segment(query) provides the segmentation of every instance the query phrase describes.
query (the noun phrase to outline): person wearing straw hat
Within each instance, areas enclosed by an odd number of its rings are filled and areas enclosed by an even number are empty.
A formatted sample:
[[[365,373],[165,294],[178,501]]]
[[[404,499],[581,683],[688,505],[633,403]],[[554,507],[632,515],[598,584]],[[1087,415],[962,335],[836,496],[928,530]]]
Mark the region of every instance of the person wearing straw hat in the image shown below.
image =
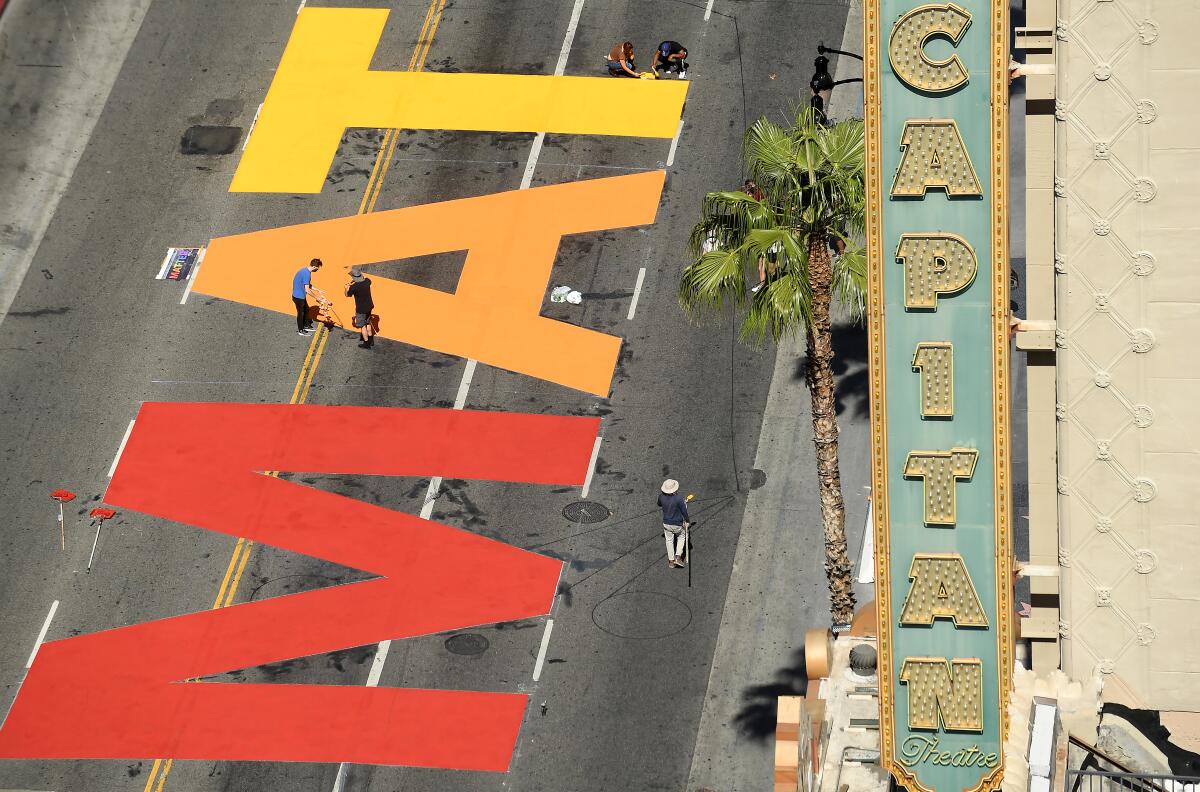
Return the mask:
[[[374,328],[372,324],[372,312],[374,307],[370,289],[371,283],[370,279],[365,277],[358,268],[351,268],[350,273],[350,282],[345,288],[345,295],[354,298],[355,304],[355,314],[353,318],[353,326],[359,330],[362,340],[359,346],[365,349],[370,349],[373,345]]]
[[[679,492],[679,482],[673,479],[668,479],[663,482],[657,504],[662,509],[664,534],[669,568],[685,567],[685,553],[687,541],[687,529],[690,519],[687,511],[686,500]]]

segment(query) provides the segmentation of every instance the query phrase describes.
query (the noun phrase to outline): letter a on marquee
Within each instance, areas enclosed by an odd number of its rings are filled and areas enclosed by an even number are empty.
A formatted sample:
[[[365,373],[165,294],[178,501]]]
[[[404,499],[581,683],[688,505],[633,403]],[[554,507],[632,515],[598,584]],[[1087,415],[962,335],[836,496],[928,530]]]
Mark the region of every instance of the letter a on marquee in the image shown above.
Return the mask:
[[[988,621],[962,556],[956,553],[933,554],[917,554],[913,559],[909,574],[912,582],[902,608],[899,621],[903,625],[932,625],[935,618],[951,619],[956,627],[988,627]]]
[[[654,222],[664,179],[662,170],[643,173],[522,190],[302,224],[213,239],[194,282],[193,291],[274,311],[292,313],[291,303],[280,298],[280,285],[289,283],[296,269],[316,255],[327,265],[313,276],[313,284],[327,291],[341,317],[354,315],[353,301],[343,296],[346,269],[353,266],[457,250],[468,251],[457,287],[453,294],[372,275],[372,292],[380,322],[379,336],[469,359],[603,396],[608,394],[621,343],[621,338],[539,316],[561,236]]]
[[[346,127],[584,134],[670,138],[676,133],[687,91],[686,81],[613,80],[609,78],[371,70],[370,66],[389,13],[386,9],[318,8],[302,7],[230,187],[233,192],[318,193],[323,185]]]
[[[346,762],[502,771],[508,767],[526,704],[526,696],[506,693],[316,685],[186,682],[224,672],[357,646],[548,613],[562,562],[447,526],[262,474],[265,470],[394,476],[423,476],[579,485],[585,477],[599,419],[443,410],[279,405],[146,403],[142,408],[104,500],[117,506],[379,574],[374,579],[49,642],[41,647],[0,734],[1,758],[117,758],[168,756],[182,759]]]
[[[935,120],[910,120],[906,122],[901,139],[902,155],[891,190],[892,197],[923,197],[928,189],[943,189],[949,197],[975,197],[981,195],[981,186],[955,120],[939,119]]]

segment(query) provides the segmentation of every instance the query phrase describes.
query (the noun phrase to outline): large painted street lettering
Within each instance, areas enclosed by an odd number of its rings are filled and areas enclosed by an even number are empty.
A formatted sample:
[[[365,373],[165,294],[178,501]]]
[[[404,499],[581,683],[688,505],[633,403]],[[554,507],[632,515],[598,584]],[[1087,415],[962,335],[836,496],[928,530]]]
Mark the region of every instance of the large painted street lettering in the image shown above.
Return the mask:
[[[620,338],[539,316],[561,236],[654,222],[665,175],[659,170],[365,214],[213,239],[193,288],[197,292],[284,313],[294,310],[280,283],[288,283],[299,263],[318,255],[328,266],[313,279],[316,286],[324,284],[340,315],[353,315],[353,301],[340,295],[346,267],[455,250],[468,250],[457,289],[451,294],[372,275],[373,296],[383,318],[379,333],[384,337],[467,358],[607,397],[620,346]]]
[[[283,405],[145,403],[104,498],[113,506],[299,553],[379,575],[372,580],[48,642],[41,647],[0,733],[0,758],[145,758],[341,762],[502,771],[508,768],[527,703],[525,694],[340,686],[229,684],[203,680],[228,671],[390,640],[549,613],[562,563],[468,532],[266,475],[266,471],[483,479],[557,485],[582,485],[599,428],[599,419],[463,411]],[[317,256],[328,265],[314,278],[343,317],[354,313],[339,280],[346,268],[450,251],[467,251],[457,289],[450,294],[371,275],[382,336],[607,397],[622,339],[539,315],[562,236],[654,223],[666,174],[652,171],[215,237],[193,282],[194,292],[288,314],[287,286],[297,268]],[[667,139],[678,133],[688,82],[581,77],[371,70],[388,10],[302,7],[229,188],[231,192],[315,193],[321,190],[346,127],[636,136]],[[162,470],[188,471],[165,486]],[[320,442],[317,438],[370,438],[370,442]]]
[[[670,138],[675,135],[687,90],[686,81],[615,80],[605,77],[373,71],[369,67],[389,13],[388,9],[304,8],[300,13],[231,186],[234,192],[316,193],[321,190],[345,128],[361,127],[581,134]]]
[[[190,759],[336,761],[490,770],[507,769],[527,698],[516,694],[339,686],[226,684],[186,680],[375,642],[546,614],[555,593],[561,562],[444,525],[265,475],[268,470],[392,476],[437,476],[564,485],[583,483],[599,419],[445,410],[280,405],[148,403],[144,405],[104,500],[123,508],[301,553],[380,575],[377,579],[178,617],[47,643],[40,650],[0,735],[0,758],[123,758],[164,755]],[[313,442],[331,436],[371,438],[369,443]],[[189,472],[165,483],[161,471],[169,469]]]

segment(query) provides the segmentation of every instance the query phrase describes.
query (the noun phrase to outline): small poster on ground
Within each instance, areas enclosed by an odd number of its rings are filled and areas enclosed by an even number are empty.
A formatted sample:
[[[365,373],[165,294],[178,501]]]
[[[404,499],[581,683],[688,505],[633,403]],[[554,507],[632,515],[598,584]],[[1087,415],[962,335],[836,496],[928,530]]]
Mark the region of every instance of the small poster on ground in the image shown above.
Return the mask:
[[[172,281],[186,281],[193,275],[203,248],[197,247],[188,247],[184,248],[169,248],[156,278]]]

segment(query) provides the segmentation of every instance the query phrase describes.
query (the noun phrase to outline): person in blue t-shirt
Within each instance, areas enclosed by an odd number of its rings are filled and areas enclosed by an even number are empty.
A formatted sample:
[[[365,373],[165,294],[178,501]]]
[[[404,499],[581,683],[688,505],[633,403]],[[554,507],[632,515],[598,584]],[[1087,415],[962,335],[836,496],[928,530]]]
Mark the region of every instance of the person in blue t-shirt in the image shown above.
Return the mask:
[[[309,308],[307,298],[313,294],[312,284],[312,274],[318,271],[323,265],[319,258],[313,258],[309,264],[296,272],[293,279],[292,297],[296,312],[298,334],[304,336],[311,334],[316,328],[308,316]]]

